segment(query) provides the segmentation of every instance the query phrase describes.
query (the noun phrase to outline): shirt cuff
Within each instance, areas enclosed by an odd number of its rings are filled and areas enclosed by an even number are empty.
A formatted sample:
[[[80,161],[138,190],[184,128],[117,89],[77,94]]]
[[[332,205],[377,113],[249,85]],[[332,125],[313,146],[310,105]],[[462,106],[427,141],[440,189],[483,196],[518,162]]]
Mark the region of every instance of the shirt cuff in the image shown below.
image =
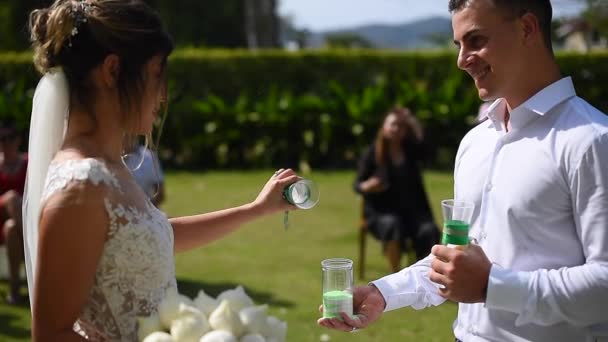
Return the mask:
[[[485,304],[486,308],[506,311],[519,314],[523,312],[527,303],[528,295],[528,286],[530,277],[528,273],[524,272],[520,272],[504,269],[494,264],[491,269],[488,281],[487,294]]]
[[[371,282],[369,284],[373,285],[379,290],[382,295],[384,299],[386,304],[384,312],[389,311],[400,308],[398,305],[397,301],[390,301],[391,296],[390,294],[395,292],[389,281],[385,277]]]

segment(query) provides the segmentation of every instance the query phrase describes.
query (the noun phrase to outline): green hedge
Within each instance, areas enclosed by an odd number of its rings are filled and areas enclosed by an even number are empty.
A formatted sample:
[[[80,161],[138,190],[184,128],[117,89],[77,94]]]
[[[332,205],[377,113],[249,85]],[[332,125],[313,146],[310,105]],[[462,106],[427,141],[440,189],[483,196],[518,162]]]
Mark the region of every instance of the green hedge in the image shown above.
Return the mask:
[[[470,77],[455,67],[455,52],[415,53],[377,51],[322,51],[291,53],[280,51],[212,51],[196,49],[183,49],[175,52],[171,58],[169,79],[171,95],[169,114],[161,142],[161,159],[171,166],[194,168],[299,166],[303,163],[316,167],[352,167],[360,150],[374,138],[380,118],[388,107],[399,104],[412,108],[425,125],[430,144],[429,159],[432,166],[450,167],[459,141],[471,126],[480,102]],[[38,77],[31,66],[29,54],[0,54],[0,81],[3,86],[0,96],[0,116],[16,116],[23,127],[27,127],[32,91]],[[601,82],[608,79],[608,53],[564,54],[557,56],[564,74],[572,75],[579,94],[604,112],[608,112],[608,90]]]

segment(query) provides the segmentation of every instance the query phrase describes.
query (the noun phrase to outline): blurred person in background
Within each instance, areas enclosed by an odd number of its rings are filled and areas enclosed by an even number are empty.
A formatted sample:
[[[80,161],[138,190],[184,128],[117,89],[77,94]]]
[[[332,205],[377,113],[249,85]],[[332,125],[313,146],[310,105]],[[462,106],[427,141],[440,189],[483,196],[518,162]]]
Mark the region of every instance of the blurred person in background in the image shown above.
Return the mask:
[[[125,163],[131,171],[137,183],[155,206],[159,208],[161,204],[165,201],[166,197],[163,171],[158,158],[156,154],[144,145],[140,144],[135,144],[135,148],[129,153],[125,159]]]
[[[377,240],[381,241],[392,272],[396,272],[401,269],[400,263],[402,254],[406,249],[406,241],[410,238],[418,261],[429,254],[432,246],[438,242],[439,232],[434,222],[421,174],[420,165],[425,156],[423,146],[424,132],[420,123],[408,108],[397,107],[390,110],[383,118],[375,140],[363,153],[358,164],[357,176],[354,185],[354,190],[363,196],[364,205],[363,214],[369,231]]]
[[[6,248],[6,258],[8,266],[9,292],[6,298],[8,304],[20,304],[26,298],[20,294],[20,270],[24,260],[22,218],[21,208],[27,170],[28,161],[27,154],[20,152],[21,137],[19,132],[12,120],[5,120],[0,123],[0,220],[2,224],[2,230],[0,236],[0,244],[4,243]]]

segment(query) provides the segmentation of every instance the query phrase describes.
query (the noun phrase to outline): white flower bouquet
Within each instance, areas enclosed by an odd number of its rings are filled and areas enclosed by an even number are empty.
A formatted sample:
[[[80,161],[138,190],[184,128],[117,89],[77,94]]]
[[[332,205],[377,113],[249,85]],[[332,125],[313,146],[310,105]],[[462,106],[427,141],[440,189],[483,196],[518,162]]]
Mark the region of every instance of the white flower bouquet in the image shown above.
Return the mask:
[[[287,323],[267,314],[267,305],[256,306],[252,299],[246,293],[241,285],[236,288],[225,291],[214,299],[201,290],[193,300],[184,295],[178,293],[177,289],[169,288],[158,308],[158,312],[146,317],[138,317],[138,335],[139,341],[148,342],[285,342],[287,329]]]

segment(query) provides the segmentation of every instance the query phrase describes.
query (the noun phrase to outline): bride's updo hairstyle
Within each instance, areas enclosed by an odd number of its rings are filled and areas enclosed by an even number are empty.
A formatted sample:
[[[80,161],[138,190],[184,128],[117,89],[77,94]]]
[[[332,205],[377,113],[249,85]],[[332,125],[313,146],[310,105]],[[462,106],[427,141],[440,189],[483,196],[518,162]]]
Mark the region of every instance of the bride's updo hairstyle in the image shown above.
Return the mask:
[[[152,57],[160,55],[166,59],[173,49],[173,41],[164,28],[158,14],[141,0],[56,0],[50,7],[33,11],[30,15],[29,26],[34,53],[34,64],[37,70],[43,74],[55,68],[62,68],[68,80],[71,100],[89,108],[93,100],[94,90],[90,78],[91,70],[101,64],[108,55],[113,54],[119,56],[120,66],[116,84],[120,97],[122,113],[139,112],[144,89],[144,66]]]

